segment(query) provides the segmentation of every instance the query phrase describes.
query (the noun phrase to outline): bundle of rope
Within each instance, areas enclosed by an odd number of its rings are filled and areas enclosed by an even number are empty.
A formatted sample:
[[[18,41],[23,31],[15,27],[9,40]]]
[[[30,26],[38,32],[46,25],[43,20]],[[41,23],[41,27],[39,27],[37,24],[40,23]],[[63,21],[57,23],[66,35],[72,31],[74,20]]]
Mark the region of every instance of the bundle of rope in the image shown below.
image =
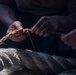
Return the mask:
[[[49,55],[45,53],[40,52],[36,52],[29,50],[22,50],[10,48],[6,49],[2,48],[0,50],[0,75],[14,75],[12,74],[17,75],[43,75],[54,74],[58,74],[62,72],[68,71],[74,69],[76,69],[76,59],[72,58],[66,58],[58,56],[53,55]],[[25,68],[25,74],[20,74],[20,71],[19,72],[19,74],[14,74],[14,71],[17,71],[23,69]]]

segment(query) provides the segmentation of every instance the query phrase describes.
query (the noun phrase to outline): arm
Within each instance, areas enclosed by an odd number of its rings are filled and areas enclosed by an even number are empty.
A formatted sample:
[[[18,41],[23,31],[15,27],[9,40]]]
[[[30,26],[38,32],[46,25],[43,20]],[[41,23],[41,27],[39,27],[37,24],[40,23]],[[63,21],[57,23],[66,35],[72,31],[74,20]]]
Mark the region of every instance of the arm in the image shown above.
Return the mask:
[[[25,33],[26,31],[22,31],[23,27],[22,27],[22,23],[20,21],[17,21],[17,19],[16,16],[13,10],[9,7],[5,5],[0,5],[0,20],[2,23],[8,27],[7,34],[8,34],[16,29],[21,29],[21,31],[19,33],[12,35],[11,37],[9,37],[11,40],[15,42],[19,42],[25,40],[26,37],[27,37],[27,35],[25,35]],[[21,31],[22,31],[22,32]]]
[[[3,5],[0,5],[0,19],[2,22],[3,24],[4,22],[4,25],[8,26],[14,22],[15,21],[17,21],[16,16],[13,10],[7,6]]]

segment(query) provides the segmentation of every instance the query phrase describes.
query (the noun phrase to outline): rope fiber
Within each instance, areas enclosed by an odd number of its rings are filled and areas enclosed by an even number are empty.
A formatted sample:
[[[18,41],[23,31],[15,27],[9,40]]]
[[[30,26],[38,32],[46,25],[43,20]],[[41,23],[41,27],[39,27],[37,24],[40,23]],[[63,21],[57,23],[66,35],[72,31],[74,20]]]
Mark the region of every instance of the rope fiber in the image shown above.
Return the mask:
[[[45,53],[32,51],[33,50],[22,50],[11,48],[1,48],[0,51],[0,75],[46,75],[50,74],[51,75],[55,74],[59,74],[59,73],[71,70],[76,69],[76,59],[74,58],[66,58],[59,56],[53,55],[49,55]],[[20,74],[23,73],[25,74]]]

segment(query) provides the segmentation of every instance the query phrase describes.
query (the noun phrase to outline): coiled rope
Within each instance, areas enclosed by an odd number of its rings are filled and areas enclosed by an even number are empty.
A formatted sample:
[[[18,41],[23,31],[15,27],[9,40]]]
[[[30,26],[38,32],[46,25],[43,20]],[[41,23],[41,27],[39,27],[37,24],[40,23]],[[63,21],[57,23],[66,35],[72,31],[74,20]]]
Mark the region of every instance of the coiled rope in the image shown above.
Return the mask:
[[[53,55],[49,55],[45,53],[40,52],[36,52],[29,50],[22,50],[10,48],[6,49],[2,48],[0,50],[0,75],[2,75],[3,72],[7,73],[5,74],[7,75],[15,71],[20,70],[24,68],[28,69],[26,70],[25,71],[29,70],[27,71],[29,72],[28,74],[29,75],[29,74],[30,73],[30,75],[31,75],[33,74],[28,71],[32,70],[31,71],[33,72],[37,75],[44,75],[53,74],[57,74],[62,72],[67,71],[74,69],[76,69],[76,59],[72,58],[66,58],[58,56]]]

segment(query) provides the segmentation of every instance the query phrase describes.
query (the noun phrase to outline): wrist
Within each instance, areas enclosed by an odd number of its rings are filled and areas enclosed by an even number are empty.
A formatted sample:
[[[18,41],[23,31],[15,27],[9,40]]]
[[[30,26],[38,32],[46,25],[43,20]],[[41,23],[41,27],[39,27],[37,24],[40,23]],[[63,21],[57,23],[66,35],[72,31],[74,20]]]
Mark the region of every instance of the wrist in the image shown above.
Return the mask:
[[[11,20],[7,18],[8,19],[2,20],[1,21],[4,25],[8,27],[16,21],[17,20]]]

